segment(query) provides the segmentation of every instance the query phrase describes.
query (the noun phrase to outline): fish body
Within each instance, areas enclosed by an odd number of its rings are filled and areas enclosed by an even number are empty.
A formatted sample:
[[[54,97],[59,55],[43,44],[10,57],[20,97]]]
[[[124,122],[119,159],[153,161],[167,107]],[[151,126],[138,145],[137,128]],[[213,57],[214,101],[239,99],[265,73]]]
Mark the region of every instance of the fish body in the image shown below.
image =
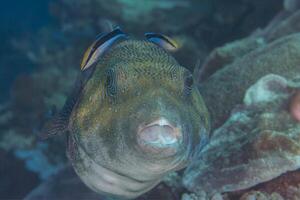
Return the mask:
[[[131,199],[145,193],[158,184],[166,173],[184,168],[207,138],[209,130],[209,115],[201,96],[193,82],[193,77],[187,69],[178,64],[176,60],[164,49],[150,41],[128,39],[115,44],[98,59],[96,63],[81,73],[78,83],[66,104],[59,119],[65,118],[64,129],[54,125],[50,126],[58,131],[65,131],[69,133],[69,138],[67,154],[76,172],[83,182],[93,190],[97,192],[112,196]]]

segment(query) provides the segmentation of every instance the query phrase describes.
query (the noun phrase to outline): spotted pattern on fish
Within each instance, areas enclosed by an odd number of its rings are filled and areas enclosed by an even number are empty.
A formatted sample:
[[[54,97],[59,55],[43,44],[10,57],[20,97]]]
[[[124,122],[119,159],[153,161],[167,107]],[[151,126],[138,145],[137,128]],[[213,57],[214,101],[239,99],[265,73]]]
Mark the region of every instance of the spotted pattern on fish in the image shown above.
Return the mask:
[[[129,39],[111,46],[90,69],[85,70],[81,73],[90,73],[78,91],[71,111],[65,128],[69,133],[70,141],[68,149],[69,158],[76,172],[86,185],[97,192],[116,197],[127,198],[134,198],[148,191],[160,182],[167,173],[181,169],[186,166],[199,149],[206,143],[210,128],[209,115],[203,100],[197,88],[193,83],[190,72],[179,64],[164,48],[146,40],[135,40]]]

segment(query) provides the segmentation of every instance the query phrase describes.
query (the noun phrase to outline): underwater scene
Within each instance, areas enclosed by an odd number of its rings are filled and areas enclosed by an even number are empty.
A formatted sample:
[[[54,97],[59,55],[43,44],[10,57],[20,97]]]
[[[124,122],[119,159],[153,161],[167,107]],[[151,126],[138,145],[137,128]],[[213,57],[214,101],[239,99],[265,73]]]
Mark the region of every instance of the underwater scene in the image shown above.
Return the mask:
[[[125,199],[148,200],[300,200],[300,0],[25,0],[2,0],[0,8],[0,34],[2,38],[0,48],[0,200],[121,200]]]

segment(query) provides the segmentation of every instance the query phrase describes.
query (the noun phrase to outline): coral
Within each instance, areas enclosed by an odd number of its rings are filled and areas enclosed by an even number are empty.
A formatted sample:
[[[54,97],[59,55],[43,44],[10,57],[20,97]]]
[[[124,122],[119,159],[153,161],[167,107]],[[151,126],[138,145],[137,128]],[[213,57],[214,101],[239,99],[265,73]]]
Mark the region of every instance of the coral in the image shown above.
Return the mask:
[[[295,170],[300,167],[300,159],[299,155],[300,149],[298,142],[300,138],[300,124],[295,121],[287,109],[292,92],[295,89],[300,88],[300,82],[295,82],[277,75],[271,74],[263,77],[259,80],[246,91],[244,101],[244,105],[236,106],[228,120],[218,129],[214,131],[210,143],[203,150],[199,156],[186,170],[183,179],[184,185],[191,191],[198,193],[203,191],[210,195],[219,192],[227,192],[240,190],[249,188],[263,182],[271,180],[286,172]]]
[[[9,151],[15,151],[15,155],[19,158],[26,161],[28,169],[40,174],[41,178],[47,178],[51,173],[55,173],[55,169],[64,163],[65,163],[65,149],[63,143],[63,138],[55,140],[44,142],[47,148],[42,148],[42,146],[38,139],[43,122],[48,119],[47,112],[53,105],[61,107],[65,101],[67,90],[71,85],[72,79],[74,79],[74,73],[63,75],[55,68],[53,69],[45,68],[45,70],[35,73],[30,76],[19,76],[16,80],[12,88],[11,97],[11,101],[2,109],[0,124],[4,133],[1,135],[0,148]],[[49,74],[53,78],[49,80]]]
[[[15,156],[20,159],[25,160],[27,169],[33,172],[34,172],[38,173],[41,179],[44,180],[48,178],[50,176],[56,173],[57,173],[58,170],[64,166],[64,163],[62,162],[54,164],[55,163],[50,163],[47,157],[43,151],[47,149],[48,145],[44,143],[38,143],[35,148],[36,149],[24,150],[16,150],[15,152]]]

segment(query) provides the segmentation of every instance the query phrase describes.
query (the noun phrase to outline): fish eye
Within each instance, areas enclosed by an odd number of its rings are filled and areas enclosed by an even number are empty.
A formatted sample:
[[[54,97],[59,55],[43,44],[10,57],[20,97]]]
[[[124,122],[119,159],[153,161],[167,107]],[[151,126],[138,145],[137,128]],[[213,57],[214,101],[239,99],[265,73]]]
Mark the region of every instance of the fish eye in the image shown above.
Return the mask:
[[[117,92],[117,88],[116,79],[115,70],[113,69],[108,69],[105,74],[106,74],[106,82],[105,84],[108,96],[115,96]]]
[[[188,73],[185,77],[184,82],[184,93],[188,95],[191,92],[192,88],[194,82],[192,74]]]

